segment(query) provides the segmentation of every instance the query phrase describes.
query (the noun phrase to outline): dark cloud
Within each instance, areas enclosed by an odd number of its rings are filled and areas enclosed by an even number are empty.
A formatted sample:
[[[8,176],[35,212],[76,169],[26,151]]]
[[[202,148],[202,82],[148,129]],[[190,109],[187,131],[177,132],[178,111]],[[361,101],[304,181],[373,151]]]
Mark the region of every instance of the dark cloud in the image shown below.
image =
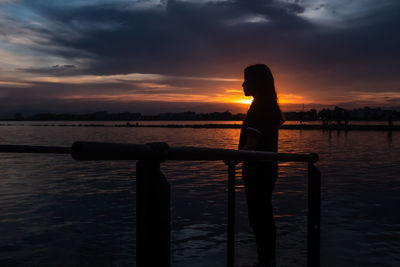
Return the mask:
[[[231,74],[233,69],[240,69],[247,64],[262,61],[275,65],[295,66],[312,70],[316,68],[333,69],[339,73],[348,73],[346,66],[352,67],[361,63],[370,65],[386,63],[389,69],[396,66],[399,56],[400,37],[396,33],[400,18],[392,11],[374,15],[373,19],[379,21],[372,25],[357,26],[344,29],[333,29],[318,27],[297,15],[305,11],[300,4],[275,1],[242,1],[200,3],[168,1],[165,7],[150,9],[137,9],[124,7],[124,3],[76,7],[72,6],[68,8],[55,5],[48,5],[48,1],[28,1],[30,6],[49,20],[79,33],[80,38],[70,38],[62,32],[50,32],[45,29],[39,29],[50,36],[51,42],[58,46],[72,48],[59,51],[60,55],[67,58],[82,57],[82,51],[91,55],[92,62],[85,71],[92,74],[112,74],[138,72],[183,75],[192,74],[203,75],[217,73],[223,75]],[[265,23],[239,23],[242,18],[261,14],[269,21]],[[231,20],[239,21],[233,26],[228,26]],[[393,10],[399,10],[400,3]]]
[[[58,32],[47,29],[34,29],[47,34],[53,44],[74,49],[58,51],[59,55],[68,58],[81,57],[83,51],[91,56],[92,64],[88,66],[87,73],[98,74],[109,74],[139,72],[182,75],[195,73],[199,75],[217,73],[229,74],[235,66],[242,68],[244,64],[268,58],[278,60],[282,44],[280,40],[287,31],[291,32],[302,31],[313,26],[296,15],[304,9],[299,5],[278,3],[274,1],[233,1],[202,4],[169,0],[164,8],[154,9],[127,9],[121,4],[61,8],[56,5],[49,5],[42,1],[28,1],[30,7],[49,20],[77,32],[80,38],[71,38],[62,31]],[[244,19],[256,15],[266,16],[268,23],[240,23]],[[229,20],[238,22],[233,26],[229,26]]]
[[[79,69],[74,65],[54,65],[50,67],[25,68],[17,68],[16,70],[24,72],[32,73],[37,74],[49,74],[57,76],[62,76],[77,75],[81,74],[81,70]]]

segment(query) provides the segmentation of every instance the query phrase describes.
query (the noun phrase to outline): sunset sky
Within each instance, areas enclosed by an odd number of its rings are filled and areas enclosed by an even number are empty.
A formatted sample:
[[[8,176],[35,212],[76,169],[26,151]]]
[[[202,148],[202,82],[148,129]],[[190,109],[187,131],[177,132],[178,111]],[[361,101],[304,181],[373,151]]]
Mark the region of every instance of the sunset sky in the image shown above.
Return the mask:
[[[243,97],[241,86],[244,66],[256,63],[264,63],[270,66],[275,77],[279,100],[284,111],[301,110],[303,103],[306,109],[339,106],[350,108],[379,106],[400,109],[400,1],[396,0],[209,0],[148,0],[0,0],[0,117],[19,112],[30,114],[41,112],[91,112],[103,110],[113,112],[127,111],[148,114],[186,111],[209,112],[229,110],[234,113],[245,111],[250,100]]]

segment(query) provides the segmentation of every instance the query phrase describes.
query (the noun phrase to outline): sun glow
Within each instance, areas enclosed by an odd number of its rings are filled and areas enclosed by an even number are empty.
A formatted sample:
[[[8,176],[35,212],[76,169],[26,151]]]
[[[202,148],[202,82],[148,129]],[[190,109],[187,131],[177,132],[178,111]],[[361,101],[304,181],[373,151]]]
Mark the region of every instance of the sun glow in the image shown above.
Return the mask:
[[[281,104],[299,104],[304,103],[304,98],[300,96],[287,95],[283,95],[278,98],[278,103]],[[227,102],[250,105],[252,103],[253,99],[253,97],[237,96],[233,96],[227,99],[229,100],[225,101]]]
[[[243,95],[243,90],[238,89],[226,88],[221,88],[221,90],[225,91],[225,94],[221,94],[218,96],[220,96],[218,100],[216,101],[223,102],[233,103],[249,105],[252,103],[253,99],[253,97],[248,97]]]
[[[221,91],[224,90],[226,94],[219,94],[214,100],[214,101],[221,102],[238,103],[237,104],[249,105],[253,102],[253,97],[251,96],[244,96],[243,91],[238,89],[226,88],[221,88]],[[305,99],[304,96],[291,93],[280,93],[278,96],[278,103],[281,104],[299,104],[304,103]]]
[[[238,98],[233,101],[233,102],[241,104],[245,104],[250,105],[252,103],[253,99],[253,97],[240,97],[242,98]]]

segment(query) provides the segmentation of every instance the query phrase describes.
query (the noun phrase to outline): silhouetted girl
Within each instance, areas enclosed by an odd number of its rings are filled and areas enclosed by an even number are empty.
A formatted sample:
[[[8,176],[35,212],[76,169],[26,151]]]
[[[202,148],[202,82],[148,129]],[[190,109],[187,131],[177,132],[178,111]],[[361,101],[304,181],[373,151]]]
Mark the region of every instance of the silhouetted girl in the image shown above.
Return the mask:
[[[243,122],[239,144],[239,149],[246,150],[253,150],[277,152],[278,142],[278,130],[280,126],[284,121],[282,113],[277,102],[277,97],[272,74],[269,68],[263,64],[257,64],[247,67],[244,71],[244,77],[243,88],[245,96],[253,96],[254,99]],[[272,193],[277,176],[277,162],[250,162],[244,161],[242,172],[245,185],[245,191],[248,208],[249,221],[255,236],[259,262],[259,266],[275,266],[276,231],[271,202]]]

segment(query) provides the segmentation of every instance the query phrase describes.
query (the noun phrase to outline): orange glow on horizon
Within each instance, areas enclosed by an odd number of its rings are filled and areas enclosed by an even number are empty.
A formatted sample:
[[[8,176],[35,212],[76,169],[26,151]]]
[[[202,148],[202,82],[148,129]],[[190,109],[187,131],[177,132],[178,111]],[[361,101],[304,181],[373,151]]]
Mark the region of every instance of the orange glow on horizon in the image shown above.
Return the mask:
[[[308,101],[306,101],[305,98],[303,96],[292,94],[279,94],[278,97],[278,103],[281,104],[302,104],[305,102],[303,101],[310,102]]]
[[[244,97],[235,97],[231,98],[229,102],[234,103],[244,104],[249,105],[252,103],[253,99],[253,97],[248,97],[242,96]]]
[[[131,92],[119,90],[112,92],[103,92],[96,94],[89,93],[73,94],[65,94],[59,97],[60,99],[69,100],[103,101],[128,102],[151,102],[155,101],[160,102],[202,103],[213,103],[234,110],[234,112],[246,112],[253,101],[253,97],[249,97],[245,96],[242,89],[238,86],[219,86],[215,87],[212,93],[205,89],[206,85],[198,87],[198,91],[190,87],[180,87],[176,88],[171,84],[155,81],[142,81],[136,85],[145,91],[144,92],[133,90]],[[278,93],[278,102],[284,107],[287,105],[301,105],[310,101],[308,97],[291,93]],[[150,89],[152,93],[145,93]]]
[[[60,97],[62,99],[66,99],[71,100],[75,99],[98,100],[111,100],[124,102],[135,101],[155,101],[176,102],[174,101],[183,102],[203,102],[226,103],[233,103],[245,105],[249,105],[253,102],[253,97],[247,97],[243,95],[233,94],[219,94],[215,96],[210,96],[198,94],[186,94],[168,93],[155,95],[153,94],[143,94],[134,93],[130,94],[117,94],[113,95],[109,94],[85,95],[68,95]],[[280,95],[277,101],[281,104],[300,104],[305,103],[303,96],[285,95]]]
[[[0,85],[4,85],[18,87],[29,86],[30,83],[35,82],[58,84],[88,85],[94,88],[98,84],[110,84],[114,89],[109,91],[103,90],[94,93],[90,90],[86,92],[80,90],[77,92],[64,92],[57,97],[66,100],[111,101],[124,102],[147,101],[199,103],[203,102],[227,104],[234,104],[240,109],[248,108],[252,102],[254,98],[244,96],[243,89],[241,85],[242,79],[230,79],[207,77],[180,77],[152,74],[130,73],[131,74],[107,75],[100,76],[96,75],[64,76],[60,77],[44,76],[27,77],[16,82],[0,82]],[[285,105],[300,105],[304,103],[311,103],[315,101],[308,95],[300,95],[291,93],[283,88],[291,88],[293,93],[293,88],[297,88],[296,92],[301,92],[301,90],[291,84],[281,84],[278,88],[278,103]],[[132,90],[124,89],[118,89],[121,82],[125,89],[132,85]],[[175,84],[167,79],[175,79],[181,83]],[[193,79],[193,82],[187,82]]]
[[[304,98],[303,96],[292,94],[281,94],[278,96],[278,100],[279,104],[302,104],[309,101]],[[234,95],[230,94],[230,96],[226,96],[221,99],[223,101],[216,101],[219,102],[223,102],[234,103],[250,105],[253,101],[253,97],[247,97],[243,95],[234,94]],[[229,95],[229,91],[227,95]]]

